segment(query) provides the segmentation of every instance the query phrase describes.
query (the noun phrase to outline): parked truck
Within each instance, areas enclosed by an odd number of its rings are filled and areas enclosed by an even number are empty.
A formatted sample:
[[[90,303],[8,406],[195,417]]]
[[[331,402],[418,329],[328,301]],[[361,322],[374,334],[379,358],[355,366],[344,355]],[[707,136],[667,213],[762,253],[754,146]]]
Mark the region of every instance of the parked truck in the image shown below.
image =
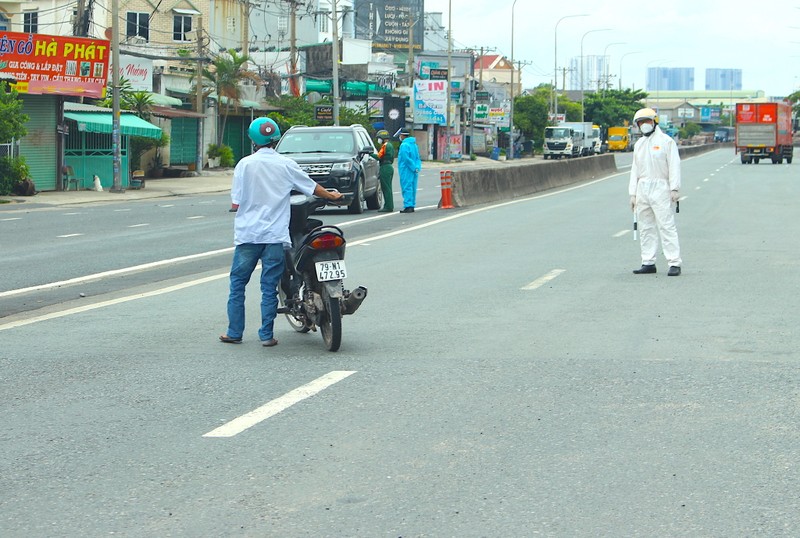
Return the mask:
[[[592,154],[594,146],[593,124],[590,122],[562,122],[558,125],[561,127],[568,127],[574,130],[576,134],[575,140],[579,147],[578,154],[581,156],[586,156]]]
[[[622,151],[624,152],[632,150],[630,127],[616,126],[608,128],[607,147],[609,151]]]
[[[574,130],[570,127],[558,126],[545,127],[544,137],[543,152],[544,159],[559,159],[563,157],[572,158],[580,155],[580,145],[576,143],[577,136]]]
[[[742,164],[759,163],[760,159],[770,158],[773,164],[781,164],[785,158],[790,165],[793,157],[792,124],[792,110],[791,105],[785,102],[776,102],[772,103],[736,103],[736,114],[735,152],[740,154]]]
[[[604,147],[602,135],[602,130],[600,126],[593,124],[592,127],[592,153],[596,155],[604,153]]]

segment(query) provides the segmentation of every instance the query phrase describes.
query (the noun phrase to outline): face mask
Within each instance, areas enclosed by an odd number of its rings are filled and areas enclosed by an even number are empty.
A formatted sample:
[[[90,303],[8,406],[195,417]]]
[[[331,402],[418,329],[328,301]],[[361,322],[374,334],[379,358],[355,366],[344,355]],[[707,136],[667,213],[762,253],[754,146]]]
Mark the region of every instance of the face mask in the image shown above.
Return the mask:
[[[643,135],[648,135],[654,131],[654,127],[652,124],[648,123],[642,123],[639,127],[639,128]]]
[[[377,141],[379,145],[382,145],[383,143],[383,139],[381,138],[377,138]]]

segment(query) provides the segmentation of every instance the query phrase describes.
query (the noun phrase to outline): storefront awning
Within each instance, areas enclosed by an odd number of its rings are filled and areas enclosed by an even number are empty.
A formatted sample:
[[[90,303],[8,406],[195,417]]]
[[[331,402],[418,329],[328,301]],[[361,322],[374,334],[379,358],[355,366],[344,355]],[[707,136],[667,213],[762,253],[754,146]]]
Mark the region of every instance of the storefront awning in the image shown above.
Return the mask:
[[[243,99],[238,100],[238,106],[242,108],[265,111],[278,111],[283,110],[279,107],[275,107],[266,103]],[[225,96],[222,96],[220,100],[221,104],[226,104],[230,101],[231,106],[234,106],[234,101],[229,99]],[[209,95],[212,100],[217,100],[217,96],[215,92]]]
[[[156,93],[149,92],[150,99],[152,105],[161,106],[173,106],[180,107],[183,103],[180,99]]]
[[[74,121],[78,124],[78,130],[82,131],[112,134],[112,113],[68,112],[64,111],[64,117]],[[132,114],[120,114],[120,130],[122,135],[133,136],[140,136],[161,139],[162,133],[160,128]]]
[[[151,106],[151,113],[155,116],[167,118],[178,118],[182,117],[199,118],[204,118],[206,115],[189,110],[158,106]]]

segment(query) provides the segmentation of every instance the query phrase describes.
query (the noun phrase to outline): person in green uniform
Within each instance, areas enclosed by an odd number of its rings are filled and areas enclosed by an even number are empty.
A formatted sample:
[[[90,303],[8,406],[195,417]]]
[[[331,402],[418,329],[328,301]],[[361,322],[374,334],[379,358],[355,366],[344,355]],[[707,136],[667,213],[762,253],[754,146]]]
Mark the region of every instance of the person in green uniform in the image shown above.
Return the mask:
[[[394,170],[395,148],[391,142],[389,133],[385,130],[379,130],[376,134],[379,149],[377,157],[380,162],[379,178],[384,200],[384,206],[379,212],[394,212],[392,188]]]

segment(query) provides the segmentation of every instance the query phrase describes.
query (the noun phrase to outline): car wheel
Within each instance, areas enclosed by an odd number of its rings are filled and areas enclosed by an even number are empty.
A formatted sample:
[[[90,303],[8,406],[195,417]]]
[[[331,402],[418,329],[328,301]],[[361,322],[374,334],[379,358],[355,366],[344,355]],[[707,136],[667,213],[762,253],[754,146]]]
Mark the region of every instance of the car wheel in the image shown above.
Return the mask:
[[[367,208],[371,210],[377,210],[382,208],[384,201],[383,193],[380,184],[379,180],[374,194],[366,198]]]
[[[356,184],[355,192],[353,194],[353,199],[352,203],[348,207],[348,212],[351,214],[362,214],[364,211],[364,192],[363,179],[360,177]]]

